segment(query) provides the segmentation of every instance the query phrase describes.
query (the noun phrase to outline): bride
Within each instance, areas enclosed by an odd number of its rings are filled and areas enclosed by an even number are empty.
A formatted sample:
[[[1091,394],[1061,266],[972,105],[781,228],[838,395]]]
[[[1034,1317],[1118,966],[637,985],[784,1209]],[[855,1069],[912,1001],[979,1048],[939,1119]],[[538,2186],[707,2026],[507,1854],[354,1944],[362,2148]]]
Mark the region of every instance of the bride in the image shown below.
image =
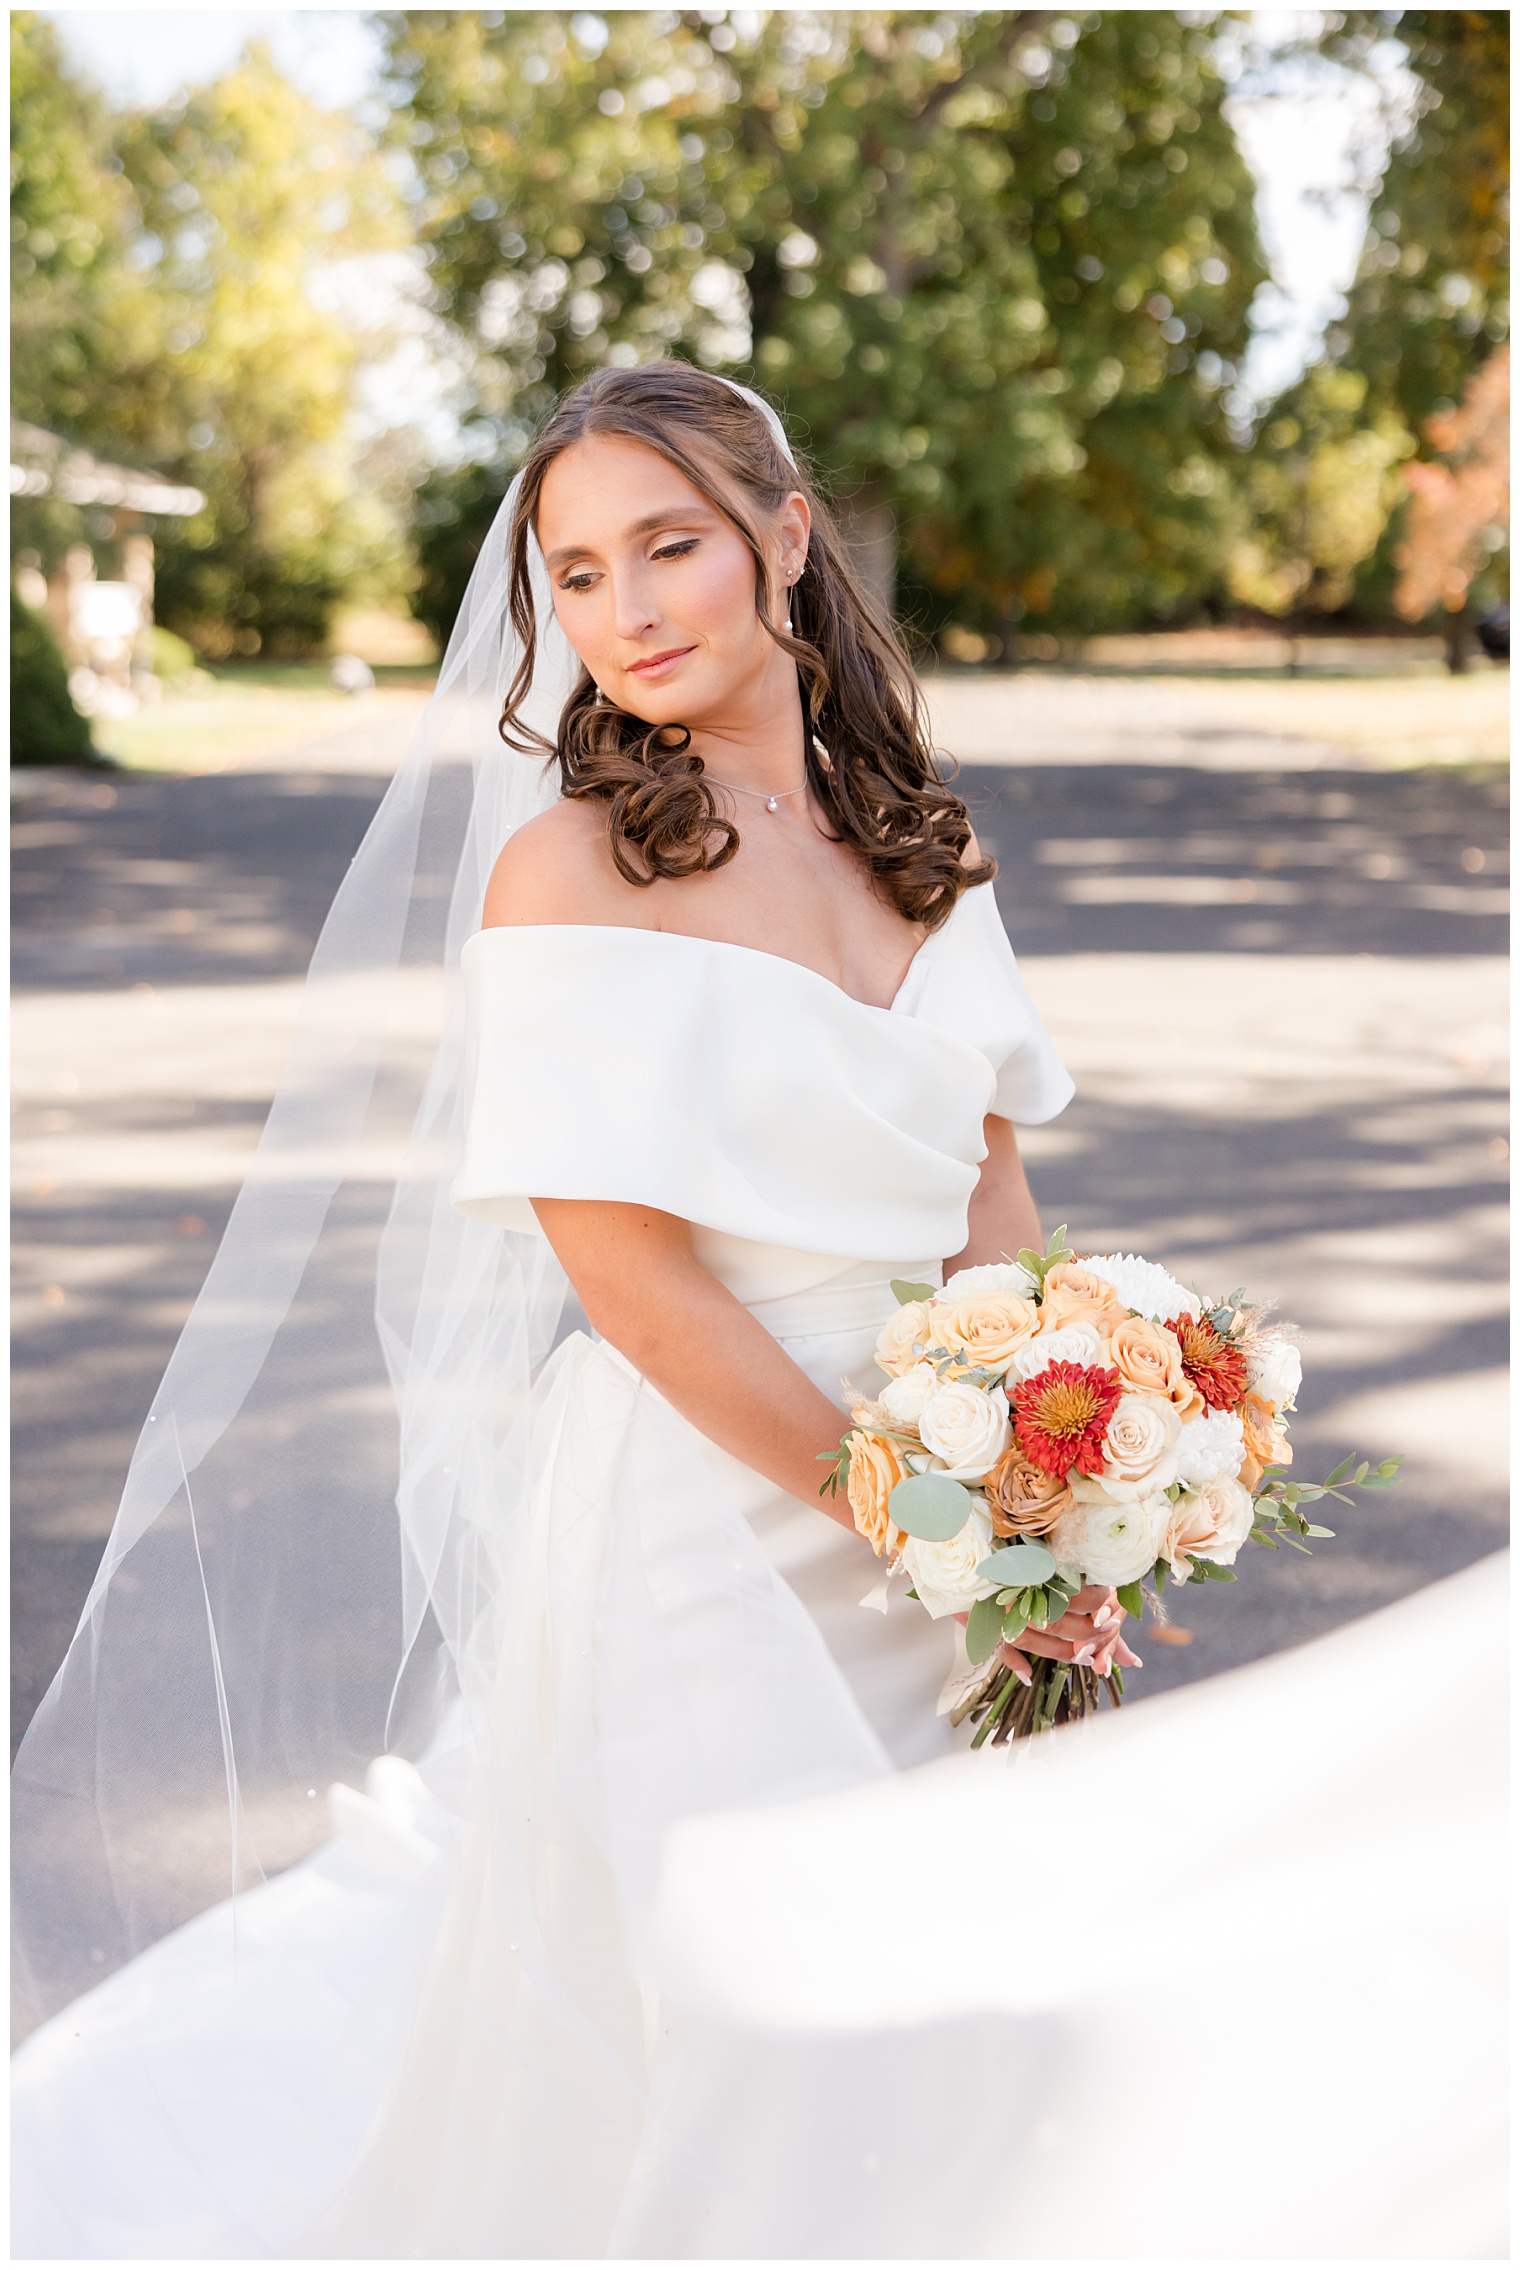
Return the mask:
[[[940,778],[906,658],[860,589],[773,413],[741,388],[674,363],[597,375],[560,404],[533,446],[482,552],[418,750],[387,796],[319,944],[290,1068],[217,1262],[149,1418],[99,1579],[18,1765],[18,1909],[29,2038],[16,2065],[18,2252],[49,2259],[770,2257],[1022,2253],[1041,2184],[1038,2106],[1072,2100],[1069,2040],[1009,1994],[888,1985],[966,1919],[914,1904],[912,1868],[837,1855],[798,1913],[796,1836],[877,1796],[921,1860],[962,1773],[967,1901],[986,1899],[973,1848],[1061,1791],[966,1760],[936,1707],[955,1627],[861,1602],[876,1570],[847,1506],[818,1488],[902,1279],[997,1267],[1040,1235],[1013,1128],[1059,1113],[1072,1092],[1015,967],[964,807]],[[1112,1596],[1091,1588],[1040,1646],[1133,1663]],[[844,1988],[852,1946],[880,1945],[868,1989]],[[1213,2229],[1193,2252],[1250,2252]]]

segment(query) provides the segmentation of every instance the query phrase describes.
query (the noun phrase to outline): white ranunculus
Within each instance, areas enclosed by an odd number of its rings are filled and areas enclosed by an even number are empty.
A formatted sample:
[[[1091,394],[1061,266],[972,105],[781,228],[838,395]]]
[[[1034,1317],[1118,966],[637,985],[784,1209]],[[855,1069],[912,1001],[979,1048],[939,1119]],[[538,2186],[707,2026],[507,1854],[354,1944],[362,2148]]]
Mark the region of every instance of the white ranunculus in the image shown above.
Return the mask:
[[[1162,1267],[1130,1253],[1084,1257],[1083,1268],[1111,1284],[1126,1307],[1151,1320],[1164,1323],[1181,1314],[1198,1316],[1204,1306],[1198,1295],[1185,1289]]]
[[[957,1271],[947,1280],[944,1289],[946,1297],[956,1298],[985,1293],[1011,1293],[1022,1298],[1031,1298],[1035,1288],[1035,1281],[1019,1263],[1006,1263],[979,1265]]]
[[[940,1386],[939,1376],[931,1364],[921,1361],[888,1384],[879,1397],[879,1408],[897,1426],[916,1427],[927,1405]]]
[[[1221,1477],[1235,1477],[1245,1457],[1243,1426],[1238,1413],[1207,1410],[1184,1425],[1178,1442],[1176,1479],[1192,1490]]]
[[[1293,1403],[1302,1381],[1302,1366],[1300,1352],[1294,1344],[1275,1335],[1267,1335],[1247,1346],[1248,1381],[1251,1390],[1279,1411]]]
[[[1077,1499],[1041,1541],[1052,1553],[1062,1575],[1112,1587],[1133,1582],[1150,1572],[1161,1551],[1173,1502],[1160,1489],[1152,1495],[1116,1502],[1110,1499]]]
[[[997,1542],[984,1506],[976,1503],[960,1533],[948,1540],[935,1543],[910,1537],[902,1549],[902,1558],[921,1603],[935,1619],[968,1611],[978,1599],[992,1595],[998,1588],[996,1583],[976,1576],[977,1565],[995,1549]]]
[[[941,1384],[920,1415],[917,1428],[927,1449],[944,1462],[944,1470],[954,1479],[964,1482],[980,1481],[1011,1443],[1012,1434],[1007,1397],[964,1383]]]
[[[1107,1362],[1107,1347],[1102,1337],[1089,1325],[1070,1325],[1037,1336],[1015,1352],[1007,1367],[1006,1377],[1012,1385],[1031,1378],[1054,1362],[1066,1362],[1085,1367]]]

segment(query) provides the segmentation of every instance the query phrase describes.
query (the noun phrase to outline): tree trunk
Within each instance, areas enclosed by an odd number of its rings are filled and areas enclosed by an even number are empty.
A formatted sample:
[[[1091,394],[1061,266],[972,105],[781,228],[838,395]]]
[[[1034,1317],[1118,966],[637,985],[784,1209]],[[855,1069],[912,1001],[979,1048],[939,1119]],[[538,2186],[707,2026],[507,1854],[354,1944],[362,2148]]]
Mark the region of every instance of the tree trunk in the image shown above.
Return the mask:
[[[839,500],[837,513],[840,530],[854,573],[890,621],[894,617],[895,601],[897,538],[895,518],[889,506],[875,499],[867,488]]]
[[[1465,603],[1460,608],[1446,612],[1444,627],[1447,667],[1452,674],[1464,674],[1469,668],[1471,637],[1471,610]]]

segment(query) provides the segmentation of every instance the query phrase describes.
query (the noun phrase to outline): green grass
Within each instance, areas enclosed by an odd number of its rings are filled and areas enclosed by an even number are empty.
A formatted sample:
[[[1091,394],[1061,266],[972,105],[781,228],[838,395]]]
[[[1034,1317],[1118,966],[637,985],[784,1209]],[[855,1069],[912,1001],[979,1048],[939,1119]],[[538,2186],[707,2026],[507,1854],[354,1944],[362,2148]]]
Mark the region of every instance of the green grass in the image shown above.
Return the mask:
[[[308,663],[227,665],[203,674],[185,690],[123,719],[95,721],[95,741],[103,756],[126,769],[183,772],[218,771],[238,763],[294,751],[311,742],[324,739],[402,701],[413,704],[432,687],[437,672],[422,666],[378,667],[374,690],[354,697],[329,686],[324,662]]]

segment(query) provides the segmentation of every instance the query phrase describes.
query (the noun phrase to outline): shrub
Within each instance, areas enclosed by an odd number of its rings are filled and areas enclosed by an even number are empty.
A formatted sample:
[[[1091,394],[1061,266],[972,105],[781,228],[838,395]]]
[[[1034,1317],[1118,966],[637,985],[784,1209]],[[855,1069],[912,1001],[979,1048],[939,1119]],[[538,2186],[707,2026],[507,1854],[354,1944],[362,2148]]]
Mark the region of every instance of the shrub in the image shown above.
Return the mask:
[[[88,722],[75,708],[69,694],[64,659],[45,616],[27,607],[13,589],[11,597],[11,760],[14,765],[87,764],[99,762]]]

